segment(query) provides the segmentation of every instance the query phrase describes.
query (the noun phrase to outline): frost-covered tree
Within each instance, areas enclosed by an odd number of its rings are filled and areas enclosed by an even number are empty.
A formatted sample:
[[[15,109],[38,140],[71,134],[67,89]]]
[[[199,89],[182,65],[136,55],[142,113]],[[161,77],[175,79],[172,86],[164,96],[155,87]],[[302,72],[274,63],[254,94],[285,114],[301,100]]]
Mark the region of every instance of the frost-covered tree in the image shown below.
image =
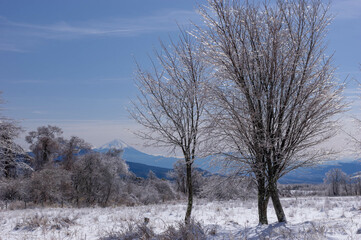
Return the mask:
[[[80,152],[82,151],[86,152],[91,150],[91,145],[80,138],[75,136],[72,136],[69,140],[65,140],[62,145],[61,156],[62,154],[62,162],[65,170],[71,170],[75,161],[76,161]]]
[[[186,167],[186,181],[188,196],[188,201],[185,219],[187,224],[190,220],[193,203],[192,165],[196,158],[203,129],[203,115],[206,102],[206,88],[204,87],[207,80],[206,67],[198,53],[200,50],[198,45],[189,34],[181,30],[178,42],[170,41],[170,48],[161,42],[161,52],[155,52],[156,61],[152,61],[154,72],[145,71],[138,66],[136,78],[136,83],[140,92],[137,103],[134,103],[134,107],[131,111],[131,115],[140,125],[144,126],[147,130],[139,134],[142,138],[155,145],[160,146],[164,146],[180,150],[183,154]]]
[[[58,156],[61,151],[61,147],[64,142],[64,140],[61,136],[63,132],[59,127],[55,126],[47,125],[49,126],[42,126],[37,128],[37,131],[33,131],[29,132],[28,136],[26,136],[26,141],[30,144],[30,149],[34,155],[34,166],[35,170],[39,170],[43,168],[44,165],[52,161],[57,156]]]
[[[186,181],[187,177],[187,172],[186,165],[183,160],[179,160],[173,164],[173,170],[168,172],[167,176],[173,180],[175,184],[176,190],[182,193],[187,194],[188,192]],[[204,181],[202,173],[192,166],[192,182],[193,190],[194,194],[197,194],[200,190]]]
[[[328,195],[333,196],[340,196],[342,193],[342,186],[344,189],[347,194],[347,189],[344,188],[348,188],[347,187],[347,183],[349,180],[349,178],[347,174],[340,169],[338,168],[334,168],[327,172],[324,181],[326,185],[327,183],[328,187]]]
[[[207,178],[202,186],[201,193],[200,191],[200,196],[211,200],[218,200],[245,199],[254,198],[256,195],[256,193],[253,179],[248,177],[240,176],[230,176],[226,177],[226,176],[213,175],[208,177]]]
[[[185,165],[182,160],[179,160],[173,164],[173,170],[168,172],[167,175],[167,176],[175,182],[176,190],[180,192],[185,193],[187,192],[186,185],[186,169]]]
[[[128,167],[124,161],[118,157],[110,156],[105,154],[95,153],[88,153],[80,158],[74,165],[72,172],[72,180],[77,202],[82,201],[87,205],[98,203],[105,206],[113,195],[117,192],[120,179],[120,177],[128,174]]]
[[[176,194],[172,187],[171,183],[167,180],[158,178],[153,171],[149,170],[148,177],[145,182],[146,183],[143,187],[145,192],[147,192],[147,195],[141,196],[143,197],[143,201],[146,200],[146,202],[151,203],[158,203],[161,201],[163,202],[168,200],[172,200],[176,198]]]
[[[252,175],[256,181],[258,190],[258,211],[260,224],[267,224],[267,204],[271,197],[279,223],[287,221],[278,195],[277,180],[287,173],[297,168],[314,164],[324,153],[313,147],[329,138],[334,134],[335,115],[343,110],[340,94],[343,89],[336,83],[330,57],[325,55],[326,46],[324,39],[331,19],[328,13],[328,6],[324,5],[321,0],[296,0],[286,1],[278,0],[273,3],[266,1],[260,4],[253,1],[227,0],[208,0],[208,5],[200,8],[206,27],[198,27],[194,33],[204,45],[204,56],[214,70],[214,83],[212,87],[213,103],[210,113],[217,143],[221,143],[221,151],[227,150],[227,157],[239,171]]]
[[[155,173],[151,170],[149,170],[147,177],[149,180],[154,180],[158,179]]]
[[[63,203],[64,199],[66,201],[72,198],[73,192],[70,172],[60,168],[56,168],[52,166],[49,166],[33,173],[29,182],[27,192],[28,190],[29,199],[36,203],[41,203],[42,205],[45,203]]]
[[[352,176],[353,187],[354,195],[361,195],[361,172],[358,172],[353,178]]]
[[[12,178],[16,177],[16,172],[18,163],[17,159],[20,155],[24,153],[23,149],[17,144],[14,142],[20,133],[21,129],[14,121],[6,119],[0,119],[0,166],[1,176],[4,176],[6,178]]]
[[[17,158],[20,158],[20,155],[24,154],[23,149],[19,145],[15,143],[15,139],[20,135],[21,129],[14,120],[5,117],[0,114],[0,177],[4,176],[6,178],[12,178],[16,177],[16,173],[18,165],[22,163],[17,162]],[[0,97],[0,104],[3,104],[3,101]],[[2,110],[0,107],[0,111]]]

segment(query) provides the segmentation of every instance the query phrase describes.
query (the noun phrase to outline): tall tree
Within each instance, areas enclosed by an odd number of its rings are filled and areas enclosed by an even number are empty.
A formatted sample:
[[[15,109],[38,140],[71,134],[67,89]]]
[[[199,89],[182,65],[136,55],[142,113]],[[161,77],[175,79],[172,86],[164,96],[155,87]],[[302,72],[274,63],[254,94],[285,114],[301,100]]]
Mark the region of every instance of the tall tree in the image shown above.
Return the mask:
[[[277,188],[277,180],[287,173],[297,168],[313,164],[323,153],[314,149],[316,145],[330,138],[334,134],[335,115],[344,109],[340,96],[342,88],[336,83],[330,57],[325,55],[326,46],[324,40],[330,20],[328,9],[320,0],[297,0],[285,1],[279,0],[274,4],[266,1],[262,4],[247,1],[233,0],[208,0],[208,5],[200,8],[206,27],[197,27],[196,34],[205,47],[205,56],[208,62],[213,65],[216,82],[212,87],[215,101],[211,110],[213,123],[228,149],[232,153],[228,159],[234,160],[238,167],[251,174],[256,179],[258,190],[258,211],[260,224],[267,224],[267,204],[271,197],[279,222],[286,222],[286,217],[282,208]]]
[[[207,80],[206,71],[206,67],[198,53],[199,47],[193,38],[183,30],[181,30],[178,42],[170,41],[170,47],[168,48],[161,42],[161,52],[155,52],[156,59],[158,64],[152,61],[154,72],[144,71],[138,66],[136,81],[140,94],[138,101],[131,112],[131,116],[140,124],[148,130],[138,134],[143,138],[157,145],[165,146],[180,150],[183,154],[186,167],[188,202],[185,219],[185,223],[189,223],[193,204],[192,169],[192,165],[197,156],[197,152],[203,131],[203,116],[206,100],[206,91],[204,86]]]
[[[16,177],[16,171],[18,163],[16,160],[20,155],[24,153],[23,149],[17,144],[14,142],[20,133],[21,129],[14,121],[6,119],[0,119],[0,170],[5,178]]]
[[[24,153],[23,149],[19,145],[15,143],[15,139],[20,135],[21,129],[14,120],[12,120],[3,116],[0,116],[0,176],[4,176],[5,178],[16,177],[16,170],[19,163],[16,161],[18,156]],[[2,99],[0,99],[0,104],[4,103]]]
[[[33,131],[29,132],[28,136],[26,136],[26,141],[30,144],[30,149],[35,154],[34,160],[35,158],[34,166],[35,170],[39,170],[43,168],[44,165],[52,161],[59,154],[61,150],[61,146],[64,142],[64,140],[61,136],[63,132],[59,127],[55,126],[47,125],[49,126],[42,126],[37,128],[37,131]]]

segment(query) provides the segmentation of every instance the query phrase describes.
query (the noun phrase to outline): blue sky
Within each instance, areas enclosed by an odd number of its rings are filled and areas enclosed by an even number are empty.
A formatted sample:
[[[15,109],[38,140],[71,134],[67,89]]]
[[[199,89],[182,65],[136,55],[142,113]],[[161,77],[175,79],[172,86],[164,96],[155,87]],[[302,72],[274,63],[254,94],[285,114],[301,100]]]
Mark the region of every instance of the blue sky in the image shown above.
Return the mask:
[[[166,39],[177,34],[177,24],[187,24],[189,19],[199,23],[199,18],[196,12],[196,2],[191,0],[138,0],[76,1],[72,0],[60,1],[36,0],[30,1],[0,0],[0,89],[3,93],[3,98],[7,101],[5,115],[17,119],[27,132],[39,126],[49,124],[57,125],[63,128],[65,136],[77,135],[96,146],[118,137],[131,144],[141,148],[141,141],[130,133],[139,127],[130,119],[125,109],[137,91],[133,83],[134,57],[143,65],[148,66],[147,54],[152,54],[152,49],[158,46],[158,39]],[[331,11],[336,15],[328,36],[330,54],[335,53],[334,62],[338,69],[337,74],[340,79],[344,79],[348,74],[350,80],[353,78],[361,80],[359,65],[361,61],[361,0],[335,0]],[[346,91],[347,98],[355,100],[353,110],[345,115],[344,119],[358,114],[359,101],[356,97],[356,84],[351,80]],[[164,154],[154,149],[148,149],[147,152]]]

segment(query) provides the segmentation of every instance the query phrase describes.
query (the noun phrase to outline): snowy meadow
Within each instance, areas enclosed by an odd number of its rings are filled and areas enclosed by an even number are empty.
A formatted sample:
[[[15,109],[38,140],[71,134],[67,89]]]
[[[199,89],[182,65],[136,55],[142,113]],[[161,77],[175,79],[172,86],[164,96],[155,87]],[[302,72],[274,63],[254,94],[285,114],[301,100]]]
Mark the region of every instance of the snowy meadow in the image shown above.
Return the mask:
[[[195,200],[194,213],[195,226],[199,227],[201,233],[196,239],[361,239],[361,197],[315,197],[285,198],[281,200],[288,218],[288,224],[279,224],[271,204],[268,207],[268,214],[270,225],[258,226],[257,202],[253,200],[209,201],[199,199]],[[165,232],[180,228],[183,220],[186,207],[186,202],[177,201],[160,204],[126,207],[128,206],[102,208],[98,207],[90,208],[44,208],[5,210],[3,205],[0,211],[0,240],[21,239],[113,239],[132,239],[136,238],[141,239],[171,239],[169,233],[167,238]],[[139,235],[134,235],[135,231]]]

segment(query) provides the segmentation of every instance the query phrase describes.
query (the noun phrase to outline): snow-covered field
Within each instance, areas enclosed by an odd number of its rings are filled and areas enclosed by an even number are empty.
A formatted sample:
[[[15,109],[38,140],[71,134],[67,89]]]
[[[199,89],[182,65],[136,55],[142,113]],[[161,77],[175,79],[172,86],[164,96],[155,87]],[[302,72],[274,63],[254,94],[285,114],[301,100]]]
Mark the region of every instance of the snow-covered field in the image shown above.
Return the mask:
[[[269,226],[257,226],[257,204],[253,201],[241,201],[207,202],[203,200],[196,200],[193,215],[196,221],[200,222],[208,232],[214,235],[209,235],[208,239],[361,239],[361,234],[357,234],[357,230],[361,228],[361,197],[308,197],[306,198],[283,198],[282,202],[288,219],[288,224],[277,224],[276,217],[270,204],[268,210]],[[158,233],[162,232],[171,225],[177,226],[178,222],[183,220],[186,206],[184,202],[171,203],[145,206],[96,208],[42,208],[18,210],[0,210],[0,240],[23,239],[98,239],[112,233],[124,231],[133,223],[142,223],[146,217],[150,219],[148,226]]]

